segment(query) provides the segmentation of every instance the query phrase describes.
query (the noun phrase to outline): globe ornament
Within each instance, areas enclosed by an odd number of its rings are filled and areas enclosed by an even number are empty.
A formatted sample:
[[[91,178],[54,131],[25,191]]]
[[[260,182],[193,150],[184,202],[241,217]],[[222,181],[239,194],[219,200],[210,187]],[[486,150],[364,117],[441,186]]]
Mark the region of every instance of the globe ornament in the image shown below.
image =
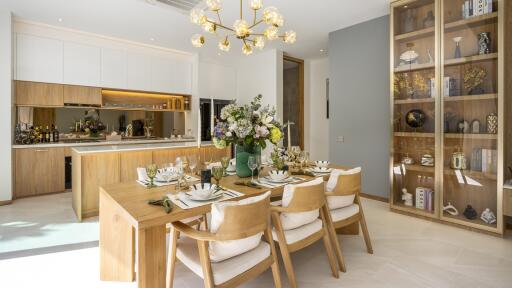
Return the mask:
[[[406,124],[412,128],[422,128],[425,123],[426,118],[425,114],[422,110],[418,109],[414,109],[407,112],[405,119],[406,123]]]

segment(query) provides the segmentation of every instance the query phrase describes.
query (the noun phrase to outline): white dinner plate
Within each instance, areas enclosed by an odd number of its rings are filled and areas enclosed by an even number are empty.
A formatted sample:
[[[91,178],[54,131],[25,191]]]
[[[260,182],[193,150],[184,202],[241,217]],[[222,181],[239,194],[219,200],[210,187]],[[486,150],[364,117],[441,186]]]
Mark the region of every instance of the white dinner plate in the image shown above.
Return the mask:
[[[273,179],[269,176],[264,176],[263,178],[267,181],[271,182],[272,183],[287,183],[292,181],[293,179],[290,177],[284,178],[286,179],[279,180],[275,180]]]
[[[189,200],[198,201],[209,201],[217,199],[223,196],[224,193],[220,190],[219,191],[211,195],[211,197],[207,198],[201,198],[194,194],[194,191],[192,191],[185,193],[185,194]]]
[[[313,167],[315,168],[310,168],[310,171],[316,173],[328,173],[332,172],[332,168],[325,169],[321,169],[318,167]]]

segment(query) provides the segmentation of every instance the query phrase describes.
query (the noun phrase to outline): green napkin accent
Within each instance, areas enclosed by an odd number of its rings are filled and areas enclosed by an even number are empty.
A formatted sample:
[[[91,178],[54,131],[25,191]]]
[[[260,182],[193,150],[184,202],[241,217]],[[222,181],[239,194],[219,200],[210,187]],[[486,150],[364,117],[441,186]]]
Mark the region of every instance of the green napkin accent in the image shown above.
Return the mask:
[[[148,203],[150,205],[158,206],[162,206],[167,214],[169,214],[172,210],[172,203],[170,199],[166,196],[165,196],[160,200],[149,200]]]
[[[235,185],[251,187],[252,188],[261,189],[261,186],[255,183],[250,180],[239,180],[234,183]]]

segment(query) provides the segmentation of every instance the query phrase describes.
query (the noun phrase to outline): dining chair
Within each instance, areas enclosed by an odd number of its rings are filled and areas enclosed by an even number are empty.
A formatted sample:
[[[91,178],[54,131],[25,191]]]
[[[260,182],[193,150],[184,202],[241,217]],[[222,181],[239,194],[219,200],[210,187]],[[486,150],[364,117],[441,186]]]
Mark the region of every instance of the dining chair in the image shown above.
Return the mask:
[[[241,200],[237,202],[232,201],[213,203],[211,210],[211,219],[209,231],[198,231],[181,222],[173,222],[169,246],[167,280],[167,288],[173,287],[174,273],[177,259],[204,280],[204,287],[236,287],[271,268],[275,287],[281,287],[281,283],[278,262],[270,227],[270,191],[261,195]],[[261,240],[263,235],[267,242]]]
[[[331,226],[329,230],[332,243],[338,243],[338,239],[336,234],[336,230],[350,225],[359,221],[367,249],[368,253],[373,254],[373,250],[360,199],[361,183],[361,167],[348,170],[334,170],[331,174],[326,186],[327,207],[329,207],[329,215]],[[345,272],[346,268],[341,250],[336,248],[342,246],[341,245],[334,245],[337,258],[340,269]]]
[[[283,260],[286,273],[289,281],[290,287],[297,287],[297,283],[290,255],[290,253],[300,250],[320,240],[324,243],[332,273],[335,278],[339,278],[339,274],[327,229],[328,225],[326,216],[327,212],[326,200],[324,192],[324,183],[322,177],[308,182],[295,185],[289,184],[284,187],[283,197],[279,207],[274,202],[271,206],[271,213],[274,226],[273,233],[273,239],[278,242]]]

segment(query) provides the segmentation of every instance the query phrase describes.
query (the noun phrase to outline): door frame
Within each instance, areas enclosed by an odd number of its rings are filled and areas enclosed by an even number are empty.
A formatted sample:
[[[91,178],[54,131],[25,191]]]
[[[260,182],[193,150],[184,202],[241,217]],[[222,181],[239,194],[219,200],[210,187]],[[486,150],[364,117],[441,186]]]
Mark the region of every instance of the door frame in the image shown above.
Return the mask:
[[[288,61],[297,63],[299,68],[298,94],[299,100],[298,98],[299,108],[299,123],[295,123],[298,125],[299,137],[299,146],[304,149],[304,121],[304,60],[287,55],[283,55],[283,61]],[[283,72],[284,74],[284,67]]]

